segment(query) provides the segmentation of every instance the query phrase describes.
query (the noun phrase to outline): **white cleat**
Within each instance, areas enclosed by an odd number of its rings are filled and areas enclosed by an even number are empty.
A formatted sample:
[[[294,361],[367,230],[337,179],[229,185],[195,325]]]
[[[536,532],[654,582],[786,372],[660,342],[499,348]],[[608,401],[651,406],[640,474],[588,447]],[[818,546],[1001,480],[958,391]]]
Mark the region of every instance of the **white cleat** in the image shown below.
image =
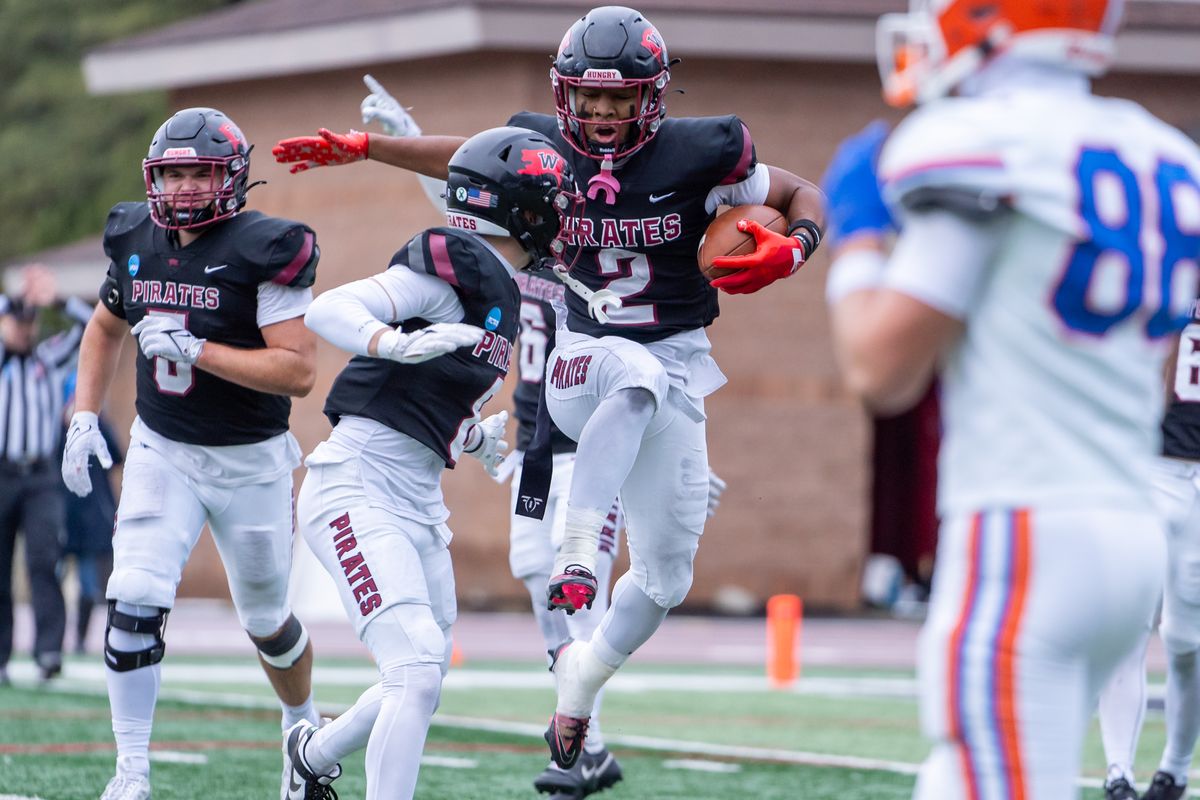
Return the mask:
[[[147,776],[135,773],[119,773],[110,780],[99,800],[149,800],[151,796],[151,786]]]

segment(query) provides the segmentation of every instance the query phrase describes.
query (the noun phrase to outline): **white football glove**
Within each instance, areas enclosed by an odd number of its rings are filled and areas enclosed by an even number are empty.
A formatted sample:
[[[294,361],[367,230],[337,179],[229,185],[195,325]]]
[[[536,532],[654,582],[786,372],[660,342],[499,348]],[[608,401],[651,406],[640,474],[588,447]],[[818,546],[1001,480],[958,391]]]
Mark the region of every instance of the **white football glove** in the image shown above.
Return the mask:
[[[377,342],[377,352],[380,357],[406,364],[420,363],[451,352],[462,347],[477,345],[483,338],[486,332],[481,328],[463,323],[437,323],[407,334],[395,329],[385,331]]]
[[[378,121],[388,135],[400,137],[420,136],[422,131],[408,111],[370,74],[364,74],[363,81],[370,92],[361,103],[362,123],[367,124],[373,121]]]
[[[497,467],[496,471],[492,476],[496,483],[503,484],[509,481],[513,476],[517,467],[520,463],[523,457],[523,451],[516,450],[506,455],[500,462]]]
[[[94,455],[102,468],[107,469],[112,466],[113,460],[99,427],[97,416],[94,412],[81,411],[73,415],[66,437],[62,465],[62,475],[64,483],[71,492],[81,497],[85,497],[93,490],[89,472],[89,458]]]
[[[364,125],[377,121],[388,135],[400,137],[413,137],[422,135],[422,130],[405,108],[370,74],[365,74],[362,78],[370,93],[362,102],[360,108]],[[419,173],[418,178],[425,193],[433,206],[440,211],[445,211],[446,207],[445,199],[446,181]]]
[[[469,430],[464,448],[464,452],[479,460],[489,475],[497,477],[500,465],[504,460],[504,453],[508,448],[508,443],[502,439],[508,418],[508,411],[501,411],[484,419]]]
[[[707,505],[707,517],[712,518],[715,514],[717,509],[720,504],[720,497],[728,484],[720,478],[710,468],[709,473],[709,489]]]
[[[176,317],[168,315],[151,313],[147,315],[132,328],[131,333],[138,338],[140,349],[147,358],[162,357],[174,362],[190,364],[196,364],[207,341],[191,334]]]

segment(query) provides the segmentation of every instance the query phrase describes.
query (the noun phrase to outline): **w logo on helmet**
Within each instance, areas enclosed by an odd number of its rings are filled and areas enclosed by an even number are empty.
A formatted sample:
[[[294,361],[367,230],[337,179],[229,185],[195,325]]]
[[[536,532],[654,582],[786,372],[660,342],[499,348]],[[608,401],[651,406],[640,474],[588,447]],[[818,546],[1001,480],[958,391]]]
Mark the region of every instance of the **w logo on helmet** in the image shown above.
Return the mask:
[[[538,176],[543,175],[554,175],[557,183],[561,184],[563,176],[564,162],[562,158],[556,151],[549,149],[529,150],[522,150],[522,156],[525,166],[519,170],[517,174]]]
[[[665,48],[664,40],[653,26],[648,25],[644,30],[641,42],[642,46],[652,54],[656,60],[663,64],[664,61],[663,55]]]

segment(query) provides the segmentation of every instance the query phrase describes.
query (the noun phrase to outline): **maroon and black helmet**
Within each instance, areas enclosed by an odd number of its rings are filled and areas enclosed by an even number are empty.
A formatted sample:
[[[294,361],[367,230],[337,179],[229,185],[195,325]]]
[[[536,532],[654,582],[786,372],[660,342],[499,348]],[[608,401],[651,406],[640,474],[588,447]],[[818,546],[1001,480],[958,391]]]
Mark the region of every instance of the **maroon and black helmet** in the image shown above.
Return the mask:
[[[670,79],[669,60],[664,40],[653,25],[635,9],[619,6],[604,6],[593,9],[571,26],[561,42],[551,74],[559,127],[564,137],[574,149],[587,156],[598,159],[609,157],[617,161],[635,152],[653,137],[666,114],[664,94]],[[637,88],[636,111],[632,117],[608,121],[604,124],[632,123],[633,127],[630,138],[611,147],[601,147],[587,141],[584,126],[588,121],[577,114],[576,91],[583,86],[604,89]]]
[[[246,203],[250,147],[238,126],[217,109],[198,107],[181,110],[164,122],[154,136],[142,166],[151,216],[156,225],[171,230],[192,230],[205,227],[236,214]],[[169,166],[190,166],[209,163],[213,168],[208,187],[202,190],[172,193],[164,191],[163,170]]]

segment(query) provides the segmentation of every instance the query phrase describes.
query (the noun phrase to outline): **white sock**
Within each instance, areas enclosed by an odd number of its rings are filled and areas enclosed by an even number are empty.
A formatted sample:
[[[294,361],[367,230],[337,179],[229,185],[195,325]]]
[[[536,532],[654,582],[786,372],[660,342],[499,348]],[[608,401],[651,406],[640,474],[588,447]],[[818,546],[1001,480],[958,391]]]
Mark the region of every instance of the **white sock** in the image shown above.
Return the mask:
[[[150,769],[148,751],[157,697],[161,681],[161,663],[133,670],[118,672],[106,667],[105,672],[112,718],[112,726],[117,748],[117,772],[149,775]],[[131,653],[141,651],[154,645],[157,638],[151,634],[138,634],[114,628],[108,632],[108,642],[115,651]],[[117,602],[116,609],[122,613],[144,618],[157,616],[158,608]]]
[[[282,715],[282,728],[285,732],[302,719],[314,725],[320,725],[320,717],[315,707],[313,695],[311,691],[304,703],[298,706],[289,706],[281,701]]]
[[[598,556],[599,535],[608,517],[608,509],[590,508],[582,508],[568,505],[564,530],[563,542],[556,555],[552,572],[554,576],[562,574],[568,566],[575,564],[582,566],[594,573]]]
[[[587,736],[585,742],[584,749],[589,753],[595,754],[606,748],[600,721],[600,716],[603,698],[605,691],[603,686],[596,694],[592,709]]]
[[[613,556],[609,553],[601,553],[597,560],[595,574],[598,586],[596,598],[591,609],[581,609],[573,615],[554,614],[560,619],[565,617],[565,623],[571,637],[577,641],[586,641],[591,640],[599,624],[607,611],[611,577],[613,566]],[[600,723],[600,715],[604,693],[603,686],[597,693],[592,708],[585,748],[590,753],[596,753],[606,748]]]
[[[381,709],[367,746],[366,759],[367,787],[366,800],[411,800],[415,790],[422,752],[431,718],[438,702],[442,678],[439,664],[417,663],[385,669],[382,682],[383,694]]]
[[[330,774],[337,763],[347,756],[367,746],[373,727],[380,712],[383,694],[382,683],[377,683],[366,690],[350,709],[323,727],[310,738],[304,750],[303,758],[313,772],[324,775]]]
[[[1101,694],[1099,702],[1099,721],[1106,759],[1109,765],[1108,783],[1122,777],[1133,784],[1133,765],[1146,707],[1146,685],[1145,656],[1150,634],[1147,628],[1132,651],[1118,665]]]
[[[1197,668],[1197,655],[1196,650],[1184,653],[1168,653],[1169,660],[1167,676],[1166,714],[1167,741],[1159,768],[1171,774],[1179,785],[1185,785],[1200,727],[1200,672]]]
[[[615,673],[620,664],[611,665],[603,661],[597,651],[611,657],[610,649],[601,643],[577,641],[561,653],[554,669],[557,686],[557,712],[572,717],[586,717],[590,715],[596,701],[597,694],[610,677]]]

